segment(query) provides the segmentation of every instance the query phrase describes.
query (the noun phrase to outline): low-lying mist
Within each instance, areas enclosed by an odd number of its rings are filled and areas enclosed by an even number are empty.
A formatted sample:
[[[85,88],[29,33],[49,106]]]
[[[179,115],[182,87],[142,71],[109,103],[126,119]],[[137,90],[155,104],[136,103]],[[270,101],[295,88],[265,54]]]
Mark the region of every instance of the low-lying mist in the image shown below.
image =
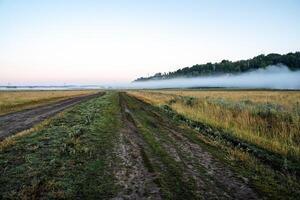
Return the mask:
[[[266,69],[261,69],[236,75],[231,75],[211,76],[205,77],[183,78],[185,77],[165,80],[150,81],[140,82],[134,82],[129,85],[129,88],[147,88],[151,89],[166,88],[180,88],[203,87],[218,87],[241,88],[254,88],[277,89],[300,89],[300,71],[291,71],[287,66],[281,65],[273,65],[265,68]]]
[[[296,71],[291,71],[286,65],[274,65],[264,68],[266,69],[261,69],[236,75],[228,74],[216,76],[198,77],[193,77],[189,78],[185,77],[171,79],[161,80],[145,81],[128,83],[124,82],[104,83],[91,85],[81,84],[72,84],[59,86],[55,85],[50,85],[42,86],[44,85],[24,86],[0,86],[0,90],[61,90],[84,89],[149,89],[172,88],[194,88],[198,87],[209,88],[225,88],[268,89],[279,89],[300,90],[300,70]]]

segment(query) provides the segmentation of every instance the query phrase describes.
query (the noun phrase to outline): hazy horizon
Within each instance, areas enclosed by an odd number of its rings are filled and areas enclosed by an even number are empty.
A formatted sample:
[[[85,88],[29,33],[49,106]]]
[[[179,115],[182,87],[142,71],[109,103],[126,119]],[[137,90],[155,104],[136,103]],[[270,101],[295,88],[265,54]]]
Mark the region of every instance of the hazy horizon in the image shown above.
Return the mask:
[[[72,1],[64,0],[42,1],[0,0],[0,85],[30,85],[115,84],[127,83],[139,77],[151,75],[158,72],[169,72],[188,66],[210,62],[218,62],[225,59],[234,61],[251,58],[260,54],[278,53],[283,54],[300,50],[300,28],[299,24],[300,14],[300,2],[295,0],[279,1],[266,0],[244,1],[231,0],[226,2],[218,0],[208,1],[148,1]]]

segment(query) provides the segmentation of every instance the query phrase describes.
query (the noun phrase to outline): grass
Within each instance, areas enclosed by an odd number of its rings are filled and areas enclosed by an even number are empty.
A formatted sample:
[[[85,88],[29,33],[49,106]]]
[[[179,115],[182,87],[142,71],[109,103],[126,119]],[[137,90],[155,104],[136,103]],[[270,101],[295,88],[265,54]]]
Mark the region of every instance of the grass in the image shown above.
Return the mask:
[[[235,172],[247,182],[265,199],[297,199],[300,194],[300,187],[298,178],[292,174],[287,173],[287,174],[273,169],[266,165],[256,158],[250,153],[243,151],[239,148],[230,146],[227,145],[226,141],[218,140],[206,136],[198,133],[197,131],[190,131],[186,136],[196,143],[197,143],[208,151],[212,153],[215,157],[222,161],[232,168]],[[188,125],[182,125],[183,128]]]
[[[159,174],[157,182],[161,189],[163,194],[163,199],[200,199],[195,193],[196,187],[191,177],[187,177],[187,176],[183,174],[183,165],[175,161],[168,153],[163,145],[164,142],[167,142],[163,135],[164,129],[152,125],[158,122],[153,117],[149,116],[149,112],[144,112],[145,105],[140,104],[137,100],[133,98],[123,94],[122,98],[124,98],[131,112],[132,112],[130,116],[132,120],[136,125],[139,132],[142,136],[147,145],[143,147],[143,156],[146,161],[146,167],[150,170],[148,171],[153,171],[157,174]],[[154,161],[150,162],[153,158],[157,158],[155,162]],[[153,133],[157,132],[162,133],[157,135]]]
[[[90,94],[98,92],[95,90],[75,90],[73,91],[0,91],[0,115],[6,114],[11,112],[18,111],[24,109],[30,108],[41,105],[73,97]]]
[[[262,196],[267,199],[297,199],[300,194],[299,178],[292,173],[275,169],[274,169],[257,158],[248,150],[245,151],[238,146],[233,146],[228,144],[228,140],[225,140],[221,137],[213,137],[208,134],[203,134],[205,130],[191,129],[188,123],[180,118],[175,117],[173,121],[179,126],[182,127],[181,133],[185,134],[185,136],[198,145],[205,149],[236,172],[238,176],[243,178],[247,182]],[[169,101],[167,97],[156,92],[149,94],[153,100],[148,97],[144,97],[145,92],[128,92],[131,94],[149,102],[162,102],[162,99]],[[147,117],[149,121],[149,115],[147,116],[141,116],[139,120],[145,124],[141,127],[146,127],[146,130],[140,130],[148,135],[152,132],[159,132],[162,138],[164,131],[158,130],[146,131],[154,128],[152,126],[146,123]],[[167,114],[166,118],[173,117]],[[139,103],[136,102],[131,104],[137,105]],[[156,126],[158,126],[159,122],[155,122]],[[203,177],[203,181],[208,178]],[[177,97],[175,95],[171,94],[173,97]],[[161,111],[161,107],[157,107]],[[143,111],[135,111],[139,113]],[[159,141],[163,143],[163,139]],[[175,128],[177,126],[171,125]],[[146,106],[143,107],[145,110]]]
[[[33,129],[30,133],[11,138],[7,144],[1,144],[0,155],[0,199],[73,199],[78,198],[93,199],[95,198],[108,199],[114,196],[117,190],[112,173],[111,165],[115,159],[112,153],[120,126],[120,109],[118,105],[118,96],[114,93],[109,93],[102,97],[98,97],[78,105],[53,118],[47,123],[37,129]]]
[[[52,122],[52,118],[50,118],[45,120],[31,128],[20,132],[6,138],[2,141],[0,143],[0,152],[5,151],[3,150],[13,145],[15,145],[18,139],[18,138],[23,137],[32,133],[36,131],[38,131],[42,129],[46,126],[50,124]],[[58,115],[53,118],[63,115],[61,114],[63,113],[59,113]]]
[[[176,104],[197,111],[201,97],[172,94],[168,91],[153,92],[143,91],[136,91],[129,94],[108,91],[105,95],[79,104],[59,114],[28,130],[6,139],[0,143],[0,199],[110,199],[118,194],[121,188],[115,177],[115,164],[118,160],[118,155],[114,152],[118,145],[123,116],[121,107],[127,110],[126,117],[135,127],[137,136],[141,150],[141,155],[145,166],[155,177],[154,181],[160,189],[163,199],[200,199],[210,192],[220,198],[227,187],[217,181],[220,176],[210,174],[207,169],[200,164],[198,156],[192,156],[188,149],[187,140],[203,149],[203,153],[208,153],[226,169],[234,170],[234,177],[241,179],[247,183],[260,195],[266,199],[297,199],[300,194],[299,178],[292,173],[282,170],[275,169],[254,155],[261,152],[259,147],[254,154],[252,150],[254,143],[249,141],[233,146],[224,128],[214,128],[215,124],[201,126],[199,118],[190,119],[187,114],[177,112]],[[234,101],[224,97],[223,109],[236,109],[236,102],[240,104],[241,100]],[[215,105],[219,105],[219,97],[203,98]],[[253,105],[244,108],[251,110],[265,103],[253,100]],[[244,140],[230,131],[230,138]],[[153,104],[148,104],[133,97],[133,95]],[[199,188],[197,180],[201,180],[204,184]],[[193,168],[187,168],[188,163]],[[244,144],[247,148],[243,149]]]
[[[254,144],[271,152],[279,154],[289,159],[300,161],[300,106],[299,102],[300,92],[295,91],[291,92],[287,91],[174,91],[130,91],[131,94],[145,101],[157,106],[167,105],[176,112],[190,119],[223,129],[234,136],[249,143]]]

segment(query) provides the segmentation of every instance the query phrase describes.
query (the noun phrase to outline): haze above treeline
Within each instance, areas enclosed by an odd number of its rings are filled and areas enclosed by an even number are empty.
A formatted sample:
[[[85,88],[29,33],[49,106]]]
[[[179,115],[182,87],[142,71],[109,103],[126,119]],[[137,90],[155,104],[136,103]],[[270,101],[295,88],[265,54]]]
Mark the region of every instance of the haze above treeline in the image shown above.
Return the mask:
[[[260,69],[264,69],[269,66],[274,65],[284,65],[292,71],[300,70],[300,52],[296,52],[294,53],[290,53],[282,55],[273,53],[266,55],[262,54],[255,57],[251,59],[243,60],[233,62],[228,60],[223,60],[219,63],[215,63],[197,64],[190,67],[185,67],[172,72],[167,72],[163,73],[159,72],[152,76],[146,77],[141,77],[135,80],[135,82],[146,81],[160,80],[177,78],[202,77],[230,74],[236,75],[242,73],[254,71]]]

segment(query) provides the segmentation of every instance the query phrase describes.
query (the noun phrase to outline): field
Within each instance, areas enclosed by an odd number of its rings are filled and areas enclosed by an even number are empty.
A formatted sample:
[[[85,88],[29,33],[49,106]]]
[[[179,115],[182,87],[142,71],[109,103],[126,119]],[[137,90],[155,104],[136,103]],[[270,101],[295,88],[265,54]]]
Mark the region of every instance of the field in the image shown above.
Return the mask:
[[[222,128],[234,136],[253,144],[291,159],[299,160],[300,156],[300,92],[286,91],[288,92],[278,91],[141,91],[137,92],[130,92],[135,96],[157,106],[167,105],[175,111],[185,116],[189,119],[207,124],[216,127]]]
[[[0,143],[0,199],[118,199],[298,199],[300,194],[299,169],[300,164],[299,147],[299,119],[300,113],[299,103],[300,91],[255,91],[199,90],[131,90],[129,91],[108,91],[71,107],[29,129],[7,138]]]
[[[74,90],[70,91],[0,91],[0,115],[6,114],[7,113],[16,111],[50,103],[69,98],[79,96],[95,93],[95,91],[91,90]]]

